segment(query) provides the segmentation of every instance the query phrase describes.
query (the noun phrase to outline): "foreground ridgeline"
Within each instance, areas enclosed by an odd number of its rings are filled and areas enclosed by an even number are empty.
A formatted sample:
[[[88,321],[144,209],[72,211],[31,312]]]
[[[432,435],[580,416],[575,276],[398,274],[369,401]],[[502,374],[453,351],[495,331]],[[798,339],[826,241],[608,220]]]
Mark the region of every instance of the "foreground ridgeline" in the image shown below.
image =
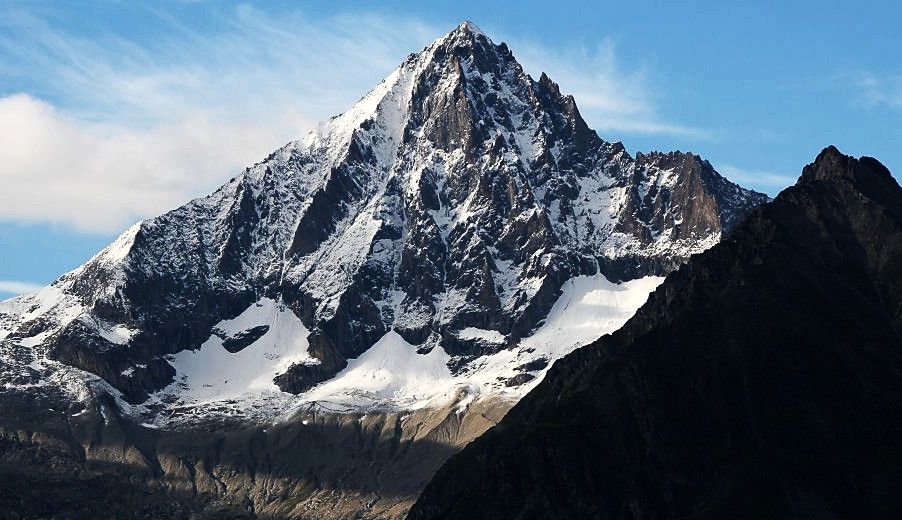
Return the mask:
[[[902,190],[886,168],[873,158],[849,158],[830,146],[805,168],[798,182],[740,224],[728,238],[671,274],[621,330],[556,362],[542,383],[495,427],[450,460],[425,490],[408,516],[410,520],[514,518],[572,519],[659,518],[899,518],[902,513]]]

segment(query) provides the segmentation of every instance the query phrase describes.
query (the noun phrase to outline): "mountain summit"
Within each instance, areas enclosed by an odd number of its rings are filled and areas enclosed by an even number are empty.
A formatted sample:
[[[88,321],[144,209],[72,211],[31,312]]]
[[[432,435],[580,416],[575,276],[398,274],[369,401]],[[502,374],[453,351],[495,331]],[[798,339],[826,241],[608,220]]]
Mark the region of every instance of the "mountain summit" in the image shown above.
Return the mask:
[[[543,73],[537,81],[528,76],[505,44],[495,44],[473,24],[465,22],[418,53],[413,54],[349,110],[325,122],[302,139],[285,145],[208,196],[133,226],[96,257],[43,290],[1,304],[0,319],[4,348],[33,380],[73,367],[100,377],[130,402],[157,411],[170,405],[238,397],[249,392],[302,393],[333,377],[377,344],[388,365],[407,362],[433,377],[465,377],[468,387],[502,391],[535,378],[513,370],[517,366],[543,367],[578,341],[533,355],[520,341],[537,332],[570,282],[582,276],[608,285],[663,274],[715,243],[766,196],[732,185],[698,156],[682,153],[629,155],[621,144],[604,141],[584,122],[574,101]],[[475,377],[481,359],[504,352],[506,369]],[[623,317],[587,332],[590,341],[627,317],[634,306]]]
[[[527,75],[505,44],[495,44],[471,23],[464,23],[405,61],[351,108],[245,170],[210,195],[133,226],[92,259],[40,291],[0,303],[0,482],[0,505],[42,517],[188,517],[201,508],[216,517],[307,518],[400,518],[442,461],[499,420],[510,407],[538,383],[555,360],[623,325],[668,272],[720,240],[766,197],[728,182],[705,160],[686,152],[629,155],[621,144],[603,140],[582,120],[576,102],[543,73],[537,81]]]

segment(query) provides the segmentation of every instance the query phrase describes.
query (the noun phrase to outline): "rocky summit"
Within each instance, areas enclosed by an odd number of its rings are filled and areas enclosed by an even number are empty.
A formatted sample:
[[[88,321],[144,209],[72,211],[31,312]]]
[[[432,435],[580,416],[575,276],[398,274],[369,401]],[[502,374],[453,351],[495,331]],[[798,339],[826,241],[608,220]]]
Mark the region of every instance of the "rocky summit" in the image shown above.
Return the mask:
[[[357,104],[247,169],[210,195],[133,226],[84,265],[37,292],[0,303],[0,400],[6,407],[8,453],[40,465],[27,443],[65,447],[63,474],[102,474],[106,465],[91,464],[99,445],[115,445],[101,459],[143,467],[139,485],[177,489],[189,504],[200,495],[261,512],[280,494],[272,489],[241,489],[222,472],[256,475],[256,463],[239,467],[220,452],[189,449],[160,440],[170,431],[248,430],[277,419],[290,422],[311,413],[357,414],[390,413],[389,440],[418,435],[419,426],[400,424],[405,410],[454,410],[439,416],[455,423],[480,399],[497,399],[504,410],[537,384],[554,360],[622,325],[666,274],[719,241],[767,196],[734,185],[696,154],[676,152],[629,155],[621,143],[603,140],[582,120],[575,100],[543,73],[536,81],[525,72],[505,43],[496,44],[470,22],[462,24],[401,64]],[[37,403],[50,404],[54,424],[96,420],[79,436],[64,428],[41,434],[37,422],[12,417]],[[295,486],[305,484],[334,492],[340,485],[314,473],[282,475]],[[375,479],[356,488],[361,504],[374,504],[381,484]],[[444,436],[454,450],[491,424]],[[315,509],[312,499],[286,511]],[[210,486],[197,483],[203,474],[211,474]]]

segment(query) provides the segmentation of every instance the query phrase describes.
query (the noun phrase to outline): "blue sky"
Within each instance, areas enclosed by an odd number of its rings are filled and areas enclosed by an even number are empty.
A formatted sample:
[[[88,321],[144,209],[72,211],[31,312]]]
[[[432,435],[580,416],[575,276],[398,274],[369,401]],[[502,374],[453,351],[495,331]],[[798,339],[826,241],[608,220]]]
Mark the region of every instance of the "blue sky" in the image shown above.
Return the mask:
[[[575,97],[586,119],[606,140],[622,140],[629,151],[688,149],[710,160],[720,172],[745,185],[773,194],[794,181],[803,166],[826,144],[835,144],[847,154],[876,156],[894,171],[902,170],[902,32],[898,28],[902,10],[895,2],[850,3],[846,2],[545,2],[536,2],[371,2],[240,3],[224,2],[0,2],[0,202],[0,298],[46,283],[85,261],[134,221],[159,213],[208,192],[249,164],[354,102],[402,60],[466,18],[473,21],[497,41],[506,41],[533,77],[544,71]]]

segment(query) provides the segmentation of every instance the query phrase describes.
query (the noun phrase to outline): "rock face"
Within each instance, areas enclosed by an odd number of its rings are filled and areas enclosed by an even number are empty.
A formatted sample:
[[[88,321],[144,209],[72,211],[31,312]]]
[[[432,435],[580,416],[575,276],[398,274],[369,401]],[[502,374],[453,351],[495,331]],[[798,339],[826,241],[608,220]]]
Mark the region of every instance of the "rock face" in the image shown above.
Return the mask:
[[[210,195],[133,226],[103,252],[38,295],[25,296],[5,305],[0,325],[7,342],[25,341],[45,357],[101,376],[136,404],[172,382],[175,372],[167,355],[198,348],[213,334],[216,323],[235,317],[263,297],[280,301],[302,320],[309,333],[309,359],[287,368],[274,379],[282,390],[296,394],[330,378],[392,329],[425,352],[439,345],[462,365],[525,337],[544,319],[568,278],[600,272],[613,282],[666,273],[690,256],[712,245],[765,196],[731,184],[697,156],[679,153],[630,156],[620,143],[605,142],[583,122],[574,100],[543,74],[537,82],[525,73],[505,44],[496,45],[472,24],[466,22],[419,53],[412,55],[350,110],[324,123],[307,137],[281,148]],[[467,328],[495,331],[506,339],[492,344],[462,338],[459,332]],[[252,341],[259,329],[231,341],[235,349]]]
[[[551,518],[898,518],[902,510],[902,206],[902,190],[885,167],[873,158],[851,159],[830,146],[805,168],[797,184],[752,214],[727,239],[672,273],[624,328],[556,362],[542,383],[495,427],[450,460],[427,487],[407,518],[412,519]]]

